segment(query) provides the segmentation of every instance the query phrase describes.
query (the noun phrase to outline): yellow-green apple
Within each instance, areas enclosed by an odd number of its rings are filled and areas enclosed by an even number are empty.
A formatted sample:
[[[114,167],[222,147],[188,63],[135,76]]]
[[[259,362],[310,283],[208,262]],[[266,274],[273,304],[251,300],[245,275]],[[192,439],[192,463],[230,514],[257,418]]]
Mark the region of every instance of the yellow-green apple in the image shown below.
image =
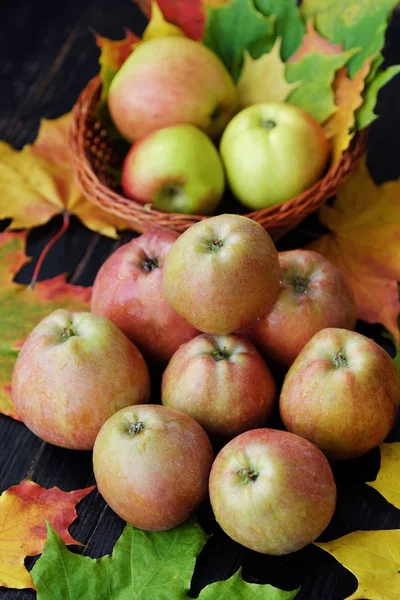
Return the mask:
[[[222,137],[220,148],[230,188],[239,201],[247,207],[254,210],[262,209],[285,201],[307,189],[320,178],[326,166],[329,153],[329,145],[323,129],[312,116],[296,107],[281,103],[264,103],[251,106],[238,113],[227,126]]]
[[[167,362],[178,348],[198,334],[197,330],[192,326],[169,305],[163,291],[162,280],[163,265],[166,256],[178,236],[176,232],[158,229],[147,232],[119,248],[107,259],[98,272],[93,287],[91,309],[94,313],[107,317],[132,341],[136,344],[146,357],[161,362]]]
[[[314,335],[299,354],[286,375],[279,402],[281,417],[287,429],[317,444],[326,455],[333,459],[345,459],[354,458],[362,455],[381,443],[388,434],[394,423],[400,399],[400,382],[395,364],[385,350],[372,340],[358,333],[339,328],[327,328]]]
[[[105,318],[86,312],[70,312],[60,308],[41,321],[32,331],[25,342],[15,364],[12,377],[12,396],[15,407],[22,420],[32,432],[47,442],[70,449],[91,450],[97,434],[104,423],[112,414],[124,407],[147,402],[150,394],[150,381],[147,366],[139,351],[112,322]]]
[[[272,409],[275,397],[276,387],[270,371],[262,358],[253,345],[248,341],[236,336],[214,336],[207,334],[202,334],[184,345],[174,354],[163,375],[162,384],[162,405],[184,412],[196,420],[213,439],[226,441],[247,430],[263,426]]]
[[[144,204],[150,204],[161,211],[194,214],[209,214],[216,208],[222,196],[225,185],[224,169],[216,148],[204,132],[192,125],[184,124],[158,130],[149,134],[136,142],[128,153],[123,164],[121,185],[126,196]]]
[[[300,437],[287,432],[270,429],[256,429],[242,434],[228,443],[217,456],[212,467],[209,484],[210,500],[217,521],[223,530],[233,539],[248,548],[265,554],[282,555],[299,550],[317,538],[323,531],[331,520],[336,505],[336,487],[333,475],[327,459],[315,445]]]
[[[226,214],[210,218],[195,224],[182,234],[174,244],[165,260],[163,276],[164,291],[171,305],[194,326],[201,331],[215,335],[228,334],[246,327],[253,321],[267,312],[276,298],[279,287],[280,271],[277,251],[268,233],[256,221],[237,215]]]
[[[158,405],[143,405],[125,408],[115,414],[104,424],[97,437],[93,452],[93,464],[95,477],[99,491],[113,510],[124,520],[141,529],[152,531],[166,530],[177,526],[190,516],[206,496],[209,475],[213,460],[213,451],[207,435],[198,423],[183,413]]]
[[[353,292],[340,271],[329,261],[317,252],[301,249],[278,253],[281,271],[281,282],[278,296],[270,311],[246,330],[245,335],[253,341],[265,357],[285,367],[289,367],[309,339],[320,330],[330,327],[354,329],[357,311]]]
[[[218,137],[234,113],[236,106],[236,90],[233,82],[224,65],[214,53],[202,44],[183,37],[164,37],[150,40],[138,46],[122,66],[111,83],[108,98],[108,104],[111,116],[120,133],[128,140],[132,142],[154,130],[182,123],[189,123],[199,127],[212,137]]]

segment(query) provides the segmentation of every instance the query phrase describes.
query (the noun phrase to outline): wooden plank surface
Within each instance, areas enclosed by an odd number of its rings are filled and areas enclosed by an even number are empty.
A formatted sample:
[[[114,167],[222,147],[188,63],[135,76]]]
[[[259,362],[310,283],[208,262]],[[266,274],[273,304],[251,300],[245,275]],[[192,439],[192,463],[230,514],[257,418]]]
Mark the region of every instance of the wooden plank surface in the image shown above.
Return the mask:
[[[0,8],[0,138],[18,147],[34,139],[40,118],[44,116],[53,118],[70,110],[79,92],[98,69],[97,60],[98,54],[90,28],[110,37],[122,37],[124,25],[140,34],[145,24],[144,18],[129,0],[78,0],[62,3],[46,0],[2,0]],[[228,577],[239,565],[243,565],[243,575],[247,580],[272,584],[288,589],[302,585],[299,600],[340,600],[356,589],[355,578],[319,549],[310,546],[298,553],[280,558],[263,556],[241,548],[226,537],[214,523],[209,505],[204,505],[199,512],[199,518],[208,533],[214,533],[198,561],[192,587],[194,597],[209,582]],[[28,477],[46,487],[56,485],[66,491],[93,484],[91,453],[67,451],[41,442],[20,423],[0,415],[0,492]],[[331,539],[357,529],[400,528],[400,513],[363,482],[374,477],[379,467],[379,452],[376,450],[361,459],[334,466],[339,492],[338,507],[333,520],[321,539]],[[71,282],[90,286],[100,265],[117,246],[129,240],[132,234],[126,233],[116,242],[102,237],[86,229],[74,218],[70,230],[56,245],[44,265],[40,278],[47,278],[63,272],[69,273]],[[380,96],[378,108],[383,117],[371,127],[369,163],[377,181],[398,177],[400,168],[400,78],[390,83]],[[87,545],[81,550],[94,558],[110,552],[123,527],[123,523],[105,504],[97,493],[92,493],[78,508],[79,519],[71,528],[72,535]],[[48,225],[32,231],[28,240],[28,254],[37,257],[41,249],[60,227],[62,218],[57,217]],[[386,48],[386,64],[400,63],[400,15],[396,14],[390,28]],[[315,219],[311,218],[301,227],[301,231],[287,236],[280,244],[279,248],[292,248],[308,240],[308,236],[315,224]],[[8,600],[23,600],[36,597],[33,591],[1,590],[0,596]],[[17,281],[29,282],[34,266],[35,260],[21,270]],[[379,338],[379,328],[360,324],[360,331]],[[390,438],[400,440],[400,425]],[[152,399],[157,402],[157,388]]]

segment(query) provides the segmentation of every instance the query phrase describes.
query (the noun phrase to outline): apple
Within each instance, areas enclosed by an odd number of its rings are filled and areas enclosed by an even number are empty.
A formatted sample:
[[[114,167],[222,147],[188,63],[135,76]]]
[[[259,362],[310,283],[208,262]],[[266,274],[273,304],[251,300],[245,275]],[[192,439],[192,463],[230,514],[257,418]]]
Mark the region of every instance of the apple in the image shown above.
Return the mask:
[[[395,364],[385,350],[372,340],[358,333],[343,329],[327,328],[314,335],[299,354],[286,375],[279,402],[281,417],[287,429],[317,444],[326,455],[333,459],[347,459],[361,456],[382,442],[394,424],[400,399],[400,382]]]
[[[257,320],[245,333],[255,344],[264,356],[285,367],[289,367],[309,339],[320,330],[330,327],[355,329],[357,311],[353,291],[340,271],[328,260],[316,252],[298,249],[279,253],[281,276],[279,294],[269,313]]]
[[[126,196],[144,204],[150,204],[157,209],[167,212],[198,214],[209,214],[216,208],[222,196],[225,185],[225,179],[223,167],[220,157],[214,145],[204,132],[189,123],[165,128],[151,133],[134,144],[124,160],[122,171],[122,187]]]
[[[241,203],[252,210],[258,210],[284,202],[306,190],[322,176],[329,156],[329,145],[323,129],[312,116],[296,107],[281,103],[264,103],[251,106],[238,113],[227,126],[221,140],[220,150],[231,190]]]
[[[97,274],[92,291],[91,309],[94,313],[107,317],[132,341],[136,344],[146,357],[154,361],[167,362],[178,348],[198,334],[197,330],[192,326],[169,305],[163,291],[162,280],[163,265],[166,256],[179,234],[172,231],[159,229],[149,231],[117,249],[104,263]]]
[[[95,477],[100,493],[113,510],[124,520],[141,529],[152,531],[166,530],[178,526],[192,514],[207,494],[208,479],[213,460],[213,451],[207,435],[198,423],[183,413],[158,405],[142,405],[124,408],[109,419],[102,427],[97,437],[93,452],[93,464]]]
[[[215,336],[204,333],[185,344],[174,354],[163,375],[162,384],[162,405],[184,412],[196,420],[213,439],[227,440],[249,429],[263,426],[272,409],[275,397],[276,387],[270,371],[255,347],[248,341],[236,336]]]
[[[128,140],[132,142],[155,130],[174,125],[185,123],[196,125],[212,137],[218,137],[235,112],[236,104],[236,90],[233,82],[224,65],[214,53],[202,44],[184,37],[162,37],[147,41],[136,48],[119,70],[112,81],[108,96],[108,105],[111,116],[120,133]]]
[[[70,449],[90,450],[101,427],[112,414],[124,407],[148,402],[150,393],[150,381],[147,366],[138,349],[108,319],[86,312],[74,312],[60,309],[53,312],[39,323],[32,331],[25,342],[15,364],[12,377],[12,400],[21,419],[32,432],[47,442]]]
[[[163,277],[164,290],[168,300],[175,310],[200,331],[216,335],[225,335],[244,328],[268,311],[275,299],[279,288],[280,271],[277,251],[268,233],[256,222],[238,215],[223,214],[197,223],[184,232],[176,241],[165,259]]]
[[[333,475],[327,459],[315,445],[291,433],[269,429],[256,429],[242,434],[231,441],[217,455],[211,471],[209,486],[211,504],[217,521],[223,530],[234,540],[248,548],[265,554],[282,555],[299,550],[316,539],[323,531],[331,520],[336,505],[336,487]]]

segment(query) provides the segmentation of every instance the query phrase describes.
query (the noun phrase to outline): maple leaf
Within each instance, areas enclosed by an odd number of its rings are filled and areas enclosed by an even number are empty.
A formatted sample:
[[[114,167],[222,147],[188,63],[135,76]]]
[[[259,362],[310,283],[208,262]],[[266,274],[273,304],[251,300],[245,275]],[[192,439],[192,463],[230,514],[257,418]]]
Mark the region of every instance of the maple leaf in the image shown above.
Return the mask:
[[[0,412],[15,419],[19,419],[12,402],[10,390],[10,385],[12,370],[19,350],[24,340],[36,324],[53,310],[57,308],[64,307],[73,310],[88,310],[90,299],[91,289],[67,284],[64,274],[49,280],[36,283],[34,290],[25,285],[14,283],[13,279],[15,275],[28,260],[24,251],[27,236],[27,232],[23,233],[0,233],[0,310],[2,325],[2,334],[0,338]]]
[[[237,96],[239,108],[243,108],[255,104],[265,102],[283,102],[291,92],[294,89],[299,85],[299,82],[290,84],[286,81],[285,74],[286,66],[280,57],[280,51],[281,41],[278,37],[270,52],[262,55],[259,59],[253,59],[250,55],[247,50],[245,51],[243,67],[241,75],[237,85]]]
[[[217,7],[208,7],[204,38],[204,42],[223,62],[235,81],[240,77],[243,61],[244,51],[247,50],[253,58],[258,58],[263,54],[271,49],[275,40],[274,29],[275,16],[266,17],[255,8],[254,0],[232,0],[228,3]]]
[[[154,0],[151,4],[151,19],[144,32],[142,38],[142,43],[158,37],[187,37],[181,28],[165,20],[164,16],[157,2]]]
[[[95,34],[96,43],[100,50],[99,65],[100,63],[100,75],[102,83],[102,87],[100,99],[100,105],[105,104],[111,83],[114,77],[127,58],[132,52],[135,46],[141,39],[126,27],[124,39],[118,40],[112,40],[105,37]]]
[[[342,68],[357,51],[355,48],[339,54],[326,55],[319,52],[313,52],[304,56],[295,62],[287,64],[286,78],[289,83],[300,82],[302,84],[292,91],[286,101],[290,104],[297,106],[301,108],[313,116],[321,123],[325,121],[337,110],[334,101],[334,93],[332,87],[336,71]]]
[[[357,577],[358,585],[356,592],[348,596],[348,600],[357,600],[367,598],[371,600],[400,600],[399,582],[400,578],[400,530],[357,531],[327,543],[316,543],[317,546],[330,554],[347,569]]]
[[[348,78],[346,67],[341,69],[336,74],[333,86],[335,93],[335,103],[337,107],[336,111],[324,125],[325,132],[328,138],[331,138],[332,150],[332,166],[340,162],[343,152],[348,148],[355,133],[355,111],[362,105],[363,101],[362,92],[364,88],[364,83],[370,69],[371,59],[367,59],[362,67],[355,75],[353,79]]]
[[[75,505],[91,492],[95,486],[80,490],[65,493],[58,488],[45,489],[30,480],[25,480],[18,485],[11,487],[0,495],[0,586],[18,588],[35,588],[32,579],[24,564],[25,557],[34,556],[42,552],[47,536],[46,520],[51,524],[65,544],[80,544],[68,533],[68,527],[75,519],[77,515]]]
[[[340,44],[335,44],[321,36],[318,32],[315,31],[312,19],[308,19],[306,26],[306,32],[301,41],[301,45],[293,55],[289,58],[288,62],[295,62],[305,56],[314,52],[319,52],[326,55],[331,55],[340,54],[343,50],[343,46]]]
[[[310,248],[324,255],[340,269],[354,291],[357,305],[359,318],[371,323],[382,323],[393,335],[398,345],[400,339],[398,321],[400,306],[397,282],[400,278],[400,181],[391,181],[378,186],[373,181],[369,174],[364,157],[357,168],[338,190],[336,199],[331,207],[323,206],[320,212],[320,220],[332,231],[310,245]]]
[[[74,179],[67,139],[71,118],[69,113],[56,120],[42,120],[37,141],[32,145],[26,145],[21,151],[17,151],[4,142],[0,142],[0,219],[13,219],[8,229],[23,229],[45,224],[57,214],[66,213],[76,215],[86,227],[107,236],[117,238],[117,229],[131,228],[129,223],[102,210],[84,198]]]
[[[375,72],[371,78],[366,80],[365,90],[363,96],[363,103],[355,113],[357,129],[361,130],[371,124],[378,116],[375,112],[375,107],[379,90],[384,86],[395,76],[400,72],[400,65],[389,66],[386,70],[379,72]],[[379,59],[383,60],[383,58],[379,55]]]
[[[49,526],[47,541],[42,555],[32,570],[32,576],[37,588],[37,600],[50,600],[67,597],[71,600],[77,600],[83,597],[94,598],[98,600],[124,600],[140,596],[144,600],[153,600],[157,598],[172,598],[176,600],[184,600],[189,598],[190,584],[196,559],[208,537],[195,521],[190,521],[170,531],[158,532],[145,532],[128,525],[115,545],[112,556],[106,556],[96,560],[69,552],[60,537]],[[244,582],[239,571],[227,581],[216,582],[203,589],[199,598],[205,600],[209,598],[250,599],[256,596],[262,600],[292,600],[299,591],[286,592],[268,585],[257,585]]]
[[[202,40],[204,29],[205,15],[202,0],[157,0],[157,3],[164,17],[168,22],[177,26],[189,37],[197,41]],[[148,18],[150,18],[152,4],[151,0],[134,0]],[[205,0],[204,4],[206,3],[219,5],[229,0]]]
[[[395,443],[385,443],[381,444],[380,449],[381,465],[376,480],[372,482],[367,482],[368,485],[376,490],[389,502],[399,509],[400,509],[400,442]]]
[[[381,0],[377,1],[367,0],[302,0],[301,7],[302,14],[307,20],[312,18],[317,29],[323,36],[333,42],[342,44],[345,50],[357,47],[361,50],[349,60],[349,75],[351,79],[363,65],[366,59],[377,54],[384,45],[385,33],[390,15],[399,0]]]
[[[275,35],[281,38],[282,42],[280,50],[282,58],[285,61],[293,54],[300,44],[304,31],[304,24],[297,5],[297,0],[255,0],[255,7],[261,13],[266,16],[275,15]]]

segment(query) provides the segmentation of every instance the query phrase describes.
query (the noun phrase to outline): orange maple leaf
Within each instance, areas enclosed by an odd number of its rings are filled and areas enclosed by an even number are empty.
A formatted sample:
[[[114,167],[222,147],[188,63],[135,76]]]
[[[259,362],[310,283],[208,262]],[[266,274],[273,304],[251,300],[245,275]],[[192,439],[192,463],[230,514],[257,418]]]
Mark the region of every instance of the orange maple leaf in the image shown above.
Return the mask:
[[[398,344],[400,340],[398,320],[400,308],[398,285],[400,278],[400,180],[387,182],[378,186],[373,181],[368,171],[365,158],[348,180],[339,189],[333,207],[323,206],[320,212],[320,220],[332,231],[309,246],[324,255],[340,269],[354,290],[359,318],[371,323],[381,323],[392,333]]]
[[[370,70],[372,58],[366,60],[363,66],[355,75],[353,79],[348,78],[347,68],[343,67],[336,74],[333,86],[335,93],[335,103],[337,107],[336,112],[324,123],[324,129],[327,136],[332,142],[332,164],[334,165],[340,162],[343,152],[348,148],[355,133],[355,111],[362,105],[363,101],[362,93],[364,88],[366,78]]]
[[[95,34],[96,42],[101,51],[100,64],[105,64],[107,68],[112,69],[116,72],[120,68],[132,51],[136,43],[140,42],[140,38],[134,34],[131,30],[125,28],[125,37],[120,40],[112,40],[102,36]]]
[[[70,125],[70,113],[54,120],[42,120],[38,137],[34,144],[25,146],[21,151],[17,151],[4,142],[0,142],[0,219],[13,219],[9,229],[25,229],[44,224],[57,214],[63,213],[74,214],[89,228],[110,237],[117,237],[117,229],[131,228],[129,223],[104,211],[88,201],[82,194],[74,179],[67,139],[68,130]]]
[[[24,559],[28,556],[34,556],[42,552],[47,536],[46,520],[53,527],[62,538],[66,544],[81,544],[74,540],[68,532],[68,528],[77,516],[75,505],[91,492],[95,486],[80,490],[68,492],[64,492],[57,488],[45,489],[30,480],[25,480],[18,485],[11,487],[0,495],[0,585],[5,587],[18,588],[35,588],[30,575],[24,565]]]
[[[73,310],[88,310],[90,299],[91,289],[68,284],[64,275],[36,283],[33,290],[26,285],[18,284],[13,281],[14,277],[21,267],[29,261],[24,251],[27,236],[27,232],[22,233],[0,233],[0,317],[2,324],[2,332],[0,342],[0,412],[15,419],[20,420],[11,399],[10,384],[12,370],[18,351],[33,327],[53,310],[63,307]]]
[[[300,46],[294,54],[288,59],[288,63],[296,62],[304,56],[314,52],[318,52],[327,55],[331,55],[340,54],[343,50],[343,44],[336,44],[323,37],[314,29],[313,20],[309,19],[306,25],[306,32],[304,35]]]

